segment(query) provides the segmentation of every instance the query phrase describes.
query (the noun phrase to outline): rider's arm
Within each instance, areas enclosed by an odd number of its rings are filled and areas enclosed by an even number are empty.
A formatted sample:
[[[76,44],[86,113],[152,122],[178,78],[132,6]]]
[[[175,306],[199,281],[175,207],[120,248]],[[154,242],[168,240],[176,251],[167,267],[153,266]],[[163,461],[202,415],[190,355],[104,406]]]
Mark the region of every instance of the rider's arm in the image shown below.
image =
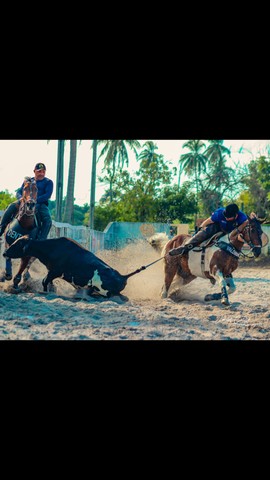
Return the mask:
[[[48,180],[45,187],[45,193],[39,196],[38,195],[37,202],[38,204],[46,202],[49,200],[52,194],[53,190],[53,182],[52,180]]]

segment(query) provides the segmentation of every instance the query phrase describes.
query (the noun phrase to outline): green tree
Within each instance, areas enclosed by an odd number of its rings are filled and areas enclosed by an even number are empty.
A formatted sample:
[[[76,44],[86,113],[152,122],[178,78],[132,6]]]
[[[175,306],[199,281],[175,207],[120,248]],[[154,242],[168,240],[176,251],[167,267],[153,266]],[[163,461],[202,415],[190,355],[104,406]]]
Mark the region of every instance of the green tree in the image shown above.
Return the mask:
[[[76,168],[77,148],[77,140],[70,140],[70,158],[69,167],[68,180],[67,191],[63,221],[72,224],[74,220],[74,199],[75,177]]]
[[[156,210],[156,221],[172,223],[173,221],[177,221],[177,223],[189,223],[192,217],[196,211],[196,200],[194,192],[191,191],[192,184],[186,181],[180,189],[178,185],[166,186],[162,191],[159,198],[157,199]]]
[[[261,156],[255,160],[252,160],[248,165],[248,173],[243,179],[243,181],[248,188],[250,196],[252,209],[256,212],[259,217],[262,217],[270,215],[270,203],[269,199],[270,187],[270,159],[264,156]]]
[[[160,155],[155,152],[158,148],[156,144],[155,145],[153,141],[148,141],[143,144],[142,148],[146,148],[142,151],[141,151],[138,157],[138,161],[144,162],[145,167],[146,165],[150,166],[152,162],[156,163]]]
[[[169,163],[165,161],[163,155],[151,154],[151,149],[153,151],[153,143],[145,142],[146,151],[140,157],[140,166],[139,170],[135,172],[135,176],[131,177],[127,171],[117,171],[115,176],[114,187],[114,196],[113,201],[109,203],[108,197],[106,196],[107,192],[102,196],[101,202],[107,209],[106,214],[110,211],[111,217],[111,221],[136,221],[140,222],[149,221],[158,221],[158,216],[157,212],[158,204],[158,199],[165,185],[170,184],[174,175],[176,174],[176,167],[171,168]]]
[[[226,155],[231,155],[231,150],[223,145],[224,141],[225,140],[208,140],[209,144],[204,153],[208,160],[208,163],[211,164],[218,165],[223,163],[223,156]]]
[[[8,192],[8,190],[6,190],[0,192],[0,210],[5,210],[7,206],[11,203],[16,200],[16,197]]]
[[[194,177],[195,181],[196,195],[196,205],[195,224],[196,222],[196,217],[198,210],[198,205],[199,183],[199,178],[201,174],[205,169],[208,159],[205,155],[201,150],[206,146],[201,140],[189,140],[183,144],[183,148],[188,148],[190,151],[187,153],[181,155],[179,161],[179,166],[182,165],[182,169],[188,177]]]
[[[56,196],[55,217],[56,221],[61,222],[62,218],[63,196],[63,184],[64,162],[64,158],[65,140],[58,140],[57,160],[57,164],[56,187]],[[46,142],[49,143],[49,141]]]
[[[117,170],[122,171],[124,165],[129,166],[129,160],[127,148],[128,146],[135,153],[136,159],[138,156],[137,149],[141,147],[139,140],[99,140],[98,143],[105,143],[105,145],[102,149],[98,158],[99,159],[104,156],[104,166],[103,170],[106,170],[108,176],[109,184],[110,200],[113,201],[113,187],[116,175]]]
[[[223,145],[224,140],[209,140],[209,145],[206,149],[204,153],[208,160],[207,165],[208,170],[215,181],[215,186],[217,191],[220,192],[223,183],[227,173],[229,172],[226,169],[226,155],[231,155],[231,150]]]

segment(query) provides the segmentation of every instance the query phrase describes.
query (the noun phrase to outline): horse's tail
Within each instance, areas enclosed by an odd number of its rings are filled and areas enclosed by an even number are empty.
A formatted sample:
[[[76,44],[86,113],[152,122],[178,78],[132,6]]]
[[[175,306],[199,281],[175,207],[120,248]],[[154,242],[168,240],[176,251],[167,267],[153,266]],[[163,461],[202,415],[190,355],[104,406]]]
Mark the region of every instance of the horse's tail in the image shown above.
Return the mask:
[[[156,250],[160,253],[169,240],[169,238],[166,233],[157,233],[147,239],[148,243]]]

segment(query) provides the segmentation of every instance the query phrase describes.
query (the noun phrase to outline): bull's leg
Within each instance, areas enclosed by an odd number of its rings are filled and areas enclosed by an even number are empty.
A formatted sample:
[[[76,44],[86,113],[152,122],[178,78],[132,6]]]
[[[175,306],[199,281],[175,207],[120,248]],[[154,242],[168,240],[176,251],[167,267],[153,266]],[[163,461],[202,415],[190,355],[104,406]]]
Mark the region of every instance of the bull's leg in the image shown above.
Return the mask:
[[[21,259],[20,267],[17,273],[13,279],[13,288],[18,289],[18,284],[19,284],[21,280],[22,274],[24,271],[31,257],[25,257]]]
[[[226,283],[229,288],[228,289],[228,294],[230,294],[234,293],[236,289],[236,284],[235,286],[234,280],[231,274],[225,277],[225,279]]]
[[[221,303],[224,305],[230,305],[230,304],[227,291],[227,285],[226,280],[225,280],[221,271],[217,270],[215,277],[216,278],[221,289]]]
[[[26,267],[25,271],[23,275],[23,281],[25,282],[31,278],[31,276],[29,272],[29,270],[32,264],[36,259],[35,257],[31,257],[30,261],[29,261],[27,266]]]
[[[55,291],[54,290],[53,283],[52,283],[54,279],[61,276],[61,273],[60,273],[53,270],[49,271],[46,277],[42,280],[43,289],[44,293],[48,291],[48,284],[49,286],[49,291]]]
[[[167,263],[166,258],[165,260],[165,266],[164,270],[165,274],[165,280],[161,290],[161,297],[163,298],[167,298],[169,289],[173,280],[174,277],[177,271],[177,264],[178,262],[176,258],[172,258],[174,259],[169,259]]]

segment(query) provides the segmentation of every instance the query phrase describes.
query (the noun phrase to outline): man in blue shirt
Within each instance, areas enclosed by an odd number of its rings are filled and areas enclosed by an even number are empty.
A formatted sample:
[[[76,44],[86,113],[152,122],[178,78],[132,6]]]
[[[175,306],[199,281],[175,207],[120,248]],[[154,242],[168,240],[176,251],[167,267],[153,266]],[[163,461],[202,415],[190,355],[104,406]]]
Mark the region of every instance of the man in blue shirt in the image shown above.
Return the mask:
[[[41,223],[41,228],[38,237],[41,240],[46,239],[50,230],[52,223],[51,215],[48,206],[48,201],[52,195],[53,189],[53,181],[45,176],[46,172],[46,166],[42,163],[37,163],[34,168],[34,172],[35,176],[31,179],[35,179],[38,190],[36,209],[38,215]],[[3,234],[6,227],[18,212],[17,206],[22,195],[23,191],[24,184],[22,184],[20,188],[17,189],[16,194],[17,200],[9,205],[6,210],[3,216],[0,227],[0,236]]]
[[[210,217],[205,220],[201,225],[200,230],[192,237],[187,241],[185,245],[177,248],[171,249],[168,254],[172,256],[178,255],[182,255],[181,256],[191,250],[205,240],[211,237],[218,232],[222,232],[225,234],[232,232],[236,227],[240,226],[243,222],[247,220],[247,215],[240,211],[236,204],[230,204],[225,208],[222,207],[215,210]]]

